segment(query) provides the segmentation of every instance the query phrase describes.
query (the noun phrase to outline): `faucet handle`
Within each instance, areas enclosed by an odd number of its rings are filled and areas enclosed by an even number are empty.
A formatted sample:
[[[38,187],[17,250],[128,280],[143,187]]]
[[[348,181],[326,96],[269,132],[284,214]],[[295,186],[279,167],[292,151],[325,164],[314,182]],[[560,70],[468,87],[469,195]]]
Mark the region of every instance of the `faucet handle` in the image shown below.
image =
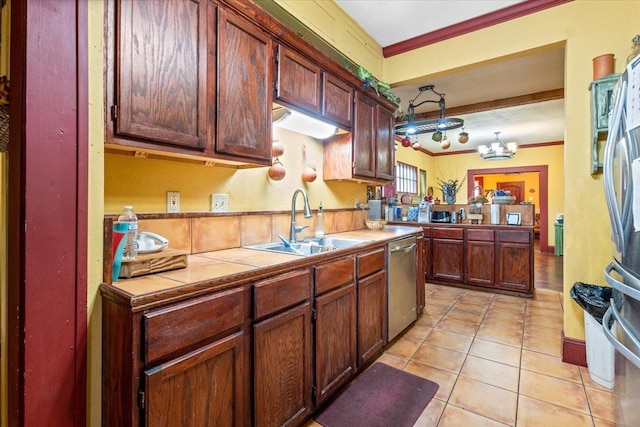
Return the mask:
[[[304,226],[296,226],[295,229],[296,232],[300,232],[306,228],[310,227],[307,225]]]

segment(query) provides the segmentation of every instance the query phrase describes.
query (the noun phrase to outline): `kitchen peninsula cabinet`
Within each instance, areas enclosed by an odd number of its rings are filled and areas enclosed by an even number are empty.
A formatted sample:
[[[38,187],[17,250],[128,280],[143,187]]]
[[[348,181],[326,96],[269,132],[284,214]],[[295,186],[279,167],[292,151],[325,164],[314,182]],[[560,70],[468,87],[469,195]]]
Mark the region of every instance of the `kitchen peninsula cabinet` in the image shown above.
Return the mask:
[[[462,281],[464,268],[464,251],[463,228],[441,228],[435,227],[431,230],[432,252],[432,278],[437,279],[456,281]]]
[[[498,231],[498,287],[504,289],[509,290],[530,292],[533,286],[533,266],[532,233],[525,231],[504,231]]]
[[[493,230],[486,230],[466,229],[466,261],[465,278],[467,283],[489,287],[493,287],[495,282],[495,243]]]
[[[257,321],[254,325],[254,389],[253,396],[254,400],[255,426],[278,426],[300,423],[312,410],[312,331],[311,312],[312,277],[309,269],[283,274],[271,279],[256,283],[254,287],[254,317]]]
[[[319,406],[323,403],[348,381],[352,378],[356,370],[356,299],[355,266],[354,257],[349,257],[315,267],[315,359],[316,363],[315,372],[315,404]]]
[[[423,247],[423,274],[426,280],[443,284],[460,285],[465,287],[486,288],[496,291],[529,296],[533,294],[534,268],[533,227],[517,226],[469,225],[457,224],[455,225],[423,225],[424,242]]]
[[[387,296],[387,281],[385,255],[385,250],[381,249],[373,252],[357,256],[357,334],[358,346],[357,350],[359,367],[365,365],[381,352],[386,342],[387,318],[386,308]]]

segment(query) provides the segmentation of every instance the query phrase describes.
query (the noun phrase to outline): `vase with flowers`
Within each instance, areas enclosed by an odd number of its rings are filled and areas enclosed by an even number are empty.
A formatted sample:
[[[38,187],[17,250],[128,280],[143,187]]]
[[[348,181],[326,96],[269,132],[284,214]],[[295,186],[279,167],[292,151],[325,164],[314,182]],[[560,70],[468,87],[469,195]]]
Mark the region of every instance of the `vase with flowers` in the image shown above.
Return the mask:
[[[453,179],[443,180],[439,178],[437,180],[439,184],[441,190],[443,194],[444,201],[448,204],[455,204],[456,198],[457,193],[465,182],[466,176],[463,176],[462,180],[457,179]]]

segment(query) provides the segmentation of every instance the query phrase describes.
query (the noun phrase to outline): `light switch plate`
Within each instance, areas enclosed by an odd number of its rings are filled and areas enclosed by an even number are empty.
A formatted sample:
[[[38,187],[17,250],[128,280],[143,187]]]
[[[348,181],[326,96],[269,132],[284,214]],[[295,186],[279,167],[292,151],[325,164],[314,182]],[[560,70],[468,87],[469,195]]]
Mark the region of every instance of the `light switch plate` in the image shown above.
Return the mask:
[[[180,212],[180,192],[171,191],[167,191],[167,212],[170,213],[176,213]]]
[[[228,194],[211,194],[211,212],[227,212],[229,207],[228,204]]]

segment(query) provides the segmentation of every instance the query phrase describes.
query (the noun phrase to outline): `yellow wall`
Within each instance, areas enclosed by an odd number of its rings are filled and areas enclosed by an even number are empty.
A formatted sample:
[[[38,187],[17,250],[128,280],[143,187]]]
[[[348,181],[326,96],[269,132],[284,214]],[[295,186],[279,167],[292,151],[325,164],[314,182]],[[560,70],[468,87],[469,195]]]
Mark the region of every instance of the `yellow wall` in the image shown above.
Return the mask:
[[[571,299],[568,292],[575,281],[603,284],[603,268],[609,260],[611,247],[609,222],[603,197],[603,188],[600,175],[594,177],[589,174],[590,106],[588,86],[592,79],[592,58],[607,53],[615,53],[615,72],[623,71],[631,39],[638,32],[637,23],[640,18],[640,1],[604,1],[576,0],[543,11],[389,58],[385,62],[384,80],[395,84],[428,75],[437,75],[537,49],[543,49],[550,45],[565,44],[565,116],[564,175],[550,175],[550,183],[564,189],[563,201],[550,200],[549,212],[565,212],[564,236],[564,332],[567,337],[584,339],[583,312]],[[517,155],[526,154],[526,149]],[[417,68],[411,64],[421,64]],[[457,163],[463,160],[450,160]]]
[[[352,207],[355,199],[366,200],[366,185],[343,181],[322,181],[323,146],[321,141],[275,127],[272,135],[285,146],[284,154],[279,158],[286,170],[285,178],[280,181],[274,181],[268,178],[267,167],[248,169],[234,169],[222,167],[215,167],[164,160],[138,158],[116,154],[106,154],[105,159],[105,214],[119,214],[125,205],[132,204],[136,213],[151,213],[166,212],[166,191],[180,191],[181,212],[209,212],[211,193],[229,194],[229,211],[248,211],[287,210],[291,208],[291,198],[296,188],[304,188],[315,210],[321,200],[326,209]],[[308,183],[302,180],[301,175],[303,168],[303,148],[306,149],[307,164],[315,164],[318,176],[314,182]]]
[[[486,192],[495,190],[497,186],[497,183],[514,182],[523,182],[524,186],[523,201],[528,201],[531,203],[536,205],[536,212],[539,212],[539,173],[535,172],[527,172],[529,173],[513,174],[493,174],[481,175],[483,178],[483,187]]]

